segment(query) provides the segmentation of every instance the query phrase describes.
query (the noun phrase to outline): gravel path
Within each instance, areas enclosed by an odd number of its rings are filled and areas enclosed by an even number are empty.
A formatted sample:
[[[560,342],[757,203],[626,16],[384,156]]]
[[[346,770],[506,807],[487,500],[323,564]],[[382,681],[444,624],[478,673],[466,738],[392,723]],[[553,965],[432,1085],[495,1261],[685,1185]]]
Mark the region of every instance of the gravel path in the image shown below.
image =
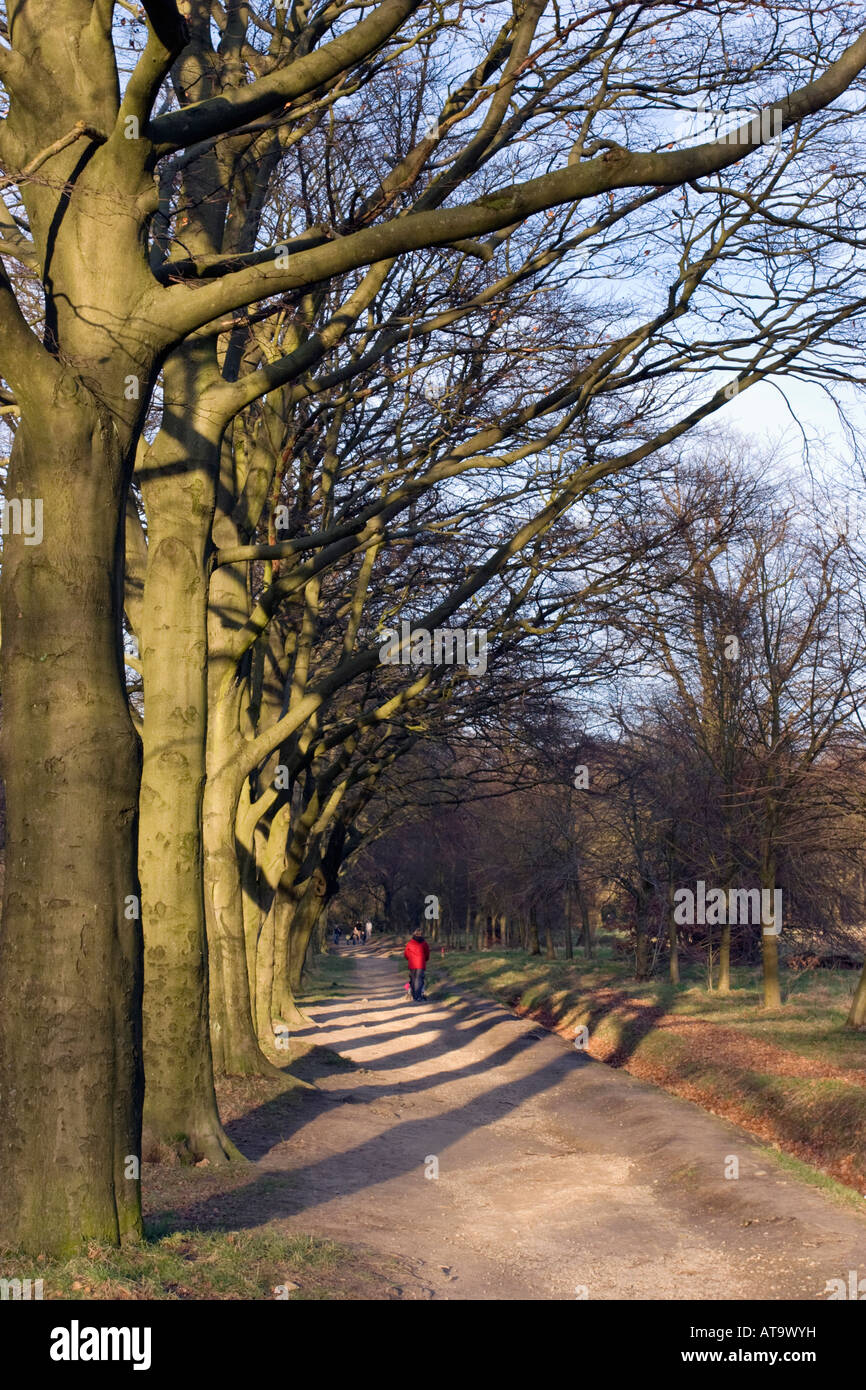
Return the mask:
[[[356,951],[355,993],[310,1009],[318,1026],[305,1036],[352,1059],[358,1070],[316,1069],[318,1090],[275,1128],[260,1110],[232,1127],[233,1136],[261,1168],[261,1176],[244,1190],[243,1210],[235,1213],[248,1227],[276,1223],[286,1229],[327,1236],[397,1257],[406,1274],[391,1294],[396,1298],[477,1299],[818,1299],[830,1278],[866,1277],[866,1215],[847,1210],[785,1172],[745,1132],[697,1107],[586,1057],[563,1041],[490,1002],[466,997],[458,1006],[411,1005],[403,989],[405,974],[396,961],[369,947]],[[725,1177],[736,1159],[740,1177]]]

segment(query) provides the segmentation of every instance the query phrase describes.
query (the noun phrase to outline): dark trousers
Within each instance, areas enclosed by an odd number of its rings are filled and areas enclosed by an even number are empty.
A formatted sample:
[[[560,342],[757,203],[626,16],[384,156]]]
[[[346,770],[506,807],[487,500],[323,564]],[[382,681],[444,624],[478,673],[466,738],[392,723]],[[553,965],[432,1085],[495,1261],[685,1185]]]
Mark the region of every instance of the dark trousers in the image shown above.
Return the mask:
[[[425,971],[422,967],[422,969],[410,969],[409,973],[411,994],[413,1000],[421,1000],[424,991]]]

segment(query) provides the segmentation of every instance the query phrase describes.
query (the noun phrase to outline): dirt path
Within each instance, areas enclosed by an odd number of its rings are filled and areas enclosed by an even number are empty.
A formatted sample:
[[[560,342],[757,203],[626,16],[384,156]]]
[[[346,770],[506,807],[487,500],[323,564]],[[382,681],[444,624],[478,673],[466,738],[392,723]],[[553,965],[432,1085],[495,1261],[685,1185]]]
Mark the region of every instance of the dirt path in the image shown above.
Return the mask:
[[[828,1278],[866,1277],[866,1217],[845,1210],[776,1166],[743,1131],[689,1103],[587,1058],[567,1043],[489,1002],[467,999],[456,1007],[408,1004],[398,963],[365,947],[356,953],[357,993],[310,1010],[319,1026],[306,1035],[354,1060],[360,1070],[316,1071],[319,1090],[276,1124],[266,1105],[230,1127],[233,1136],[262,1173],[234,1197],[231,1220],[251,1227],[275,1222],[285,1229],[332,1237],[397,1257],[407,1274],[395,1297],[462,1299],[814,1299],[824,1296]],[[733,1157],[739,1162],[739,1178],[725,1179]]]

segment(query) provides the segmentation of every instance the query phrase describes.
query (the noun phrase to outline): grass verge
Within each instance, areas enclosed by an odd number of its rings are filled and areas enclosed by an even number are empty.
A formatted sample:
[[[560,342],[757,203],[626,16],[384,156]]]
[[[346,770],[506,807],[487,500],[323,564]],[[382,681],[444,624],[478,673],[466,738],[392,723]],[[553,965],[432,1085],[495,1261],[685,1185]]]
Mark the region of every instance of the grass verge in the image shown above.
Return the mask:
[[[171,1233],[119,1249],[91,1245],[87,1251],[66,1261],[26,1259],[9,1255],[0,1257],[0,1277],[43,1281],[42,1298],[82,1300],[318,1300],[379,1298],[393,1281],[395,1272],[382,1261],[330,1241],[270,1232],[184,1230]]]

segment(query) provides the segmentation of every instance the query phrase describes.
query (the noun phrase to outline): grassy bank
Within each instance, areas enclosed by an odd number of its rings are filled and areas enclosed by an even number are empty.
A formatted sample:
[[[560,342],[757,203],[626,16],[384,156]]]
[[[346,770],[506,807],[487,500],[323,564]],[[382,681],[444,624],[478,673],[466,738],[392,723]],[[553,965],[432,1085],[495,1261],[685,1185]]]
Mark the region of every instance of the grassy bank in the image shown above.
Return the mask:
[[[7,1279],[43,1279],[42,1299],[105,1300],[327,1300],[337,1298],[365,1298],[389,1280],[372,1261],[331,1241],[286,1235],[271,1231],[215,1231],[187,1230],[172,1232],[120,1250],[95,1245],[68,1261],[0,1257],[0,1275]]]
[[[662,979],[638,985],[631,977],[630,967],[603,942],[596,961],[550,961],[518,951],[449,954],[430,961],[437,998],[447,997],[449,981],[496,998],[573,1040],[579,1027],[587,1028],[589,1055],[659,1085],[741,1125],[752,1134],[862,1194],[866,1192],[866,1033],[843,1028],[856,980],[854,972],[812,971],[787,980],[787,1000],[779,1011],[760,1010],[760,982],[757,971],[735,970],[731,994],[708,993],[702,971],[687,971],[678,990]]]

